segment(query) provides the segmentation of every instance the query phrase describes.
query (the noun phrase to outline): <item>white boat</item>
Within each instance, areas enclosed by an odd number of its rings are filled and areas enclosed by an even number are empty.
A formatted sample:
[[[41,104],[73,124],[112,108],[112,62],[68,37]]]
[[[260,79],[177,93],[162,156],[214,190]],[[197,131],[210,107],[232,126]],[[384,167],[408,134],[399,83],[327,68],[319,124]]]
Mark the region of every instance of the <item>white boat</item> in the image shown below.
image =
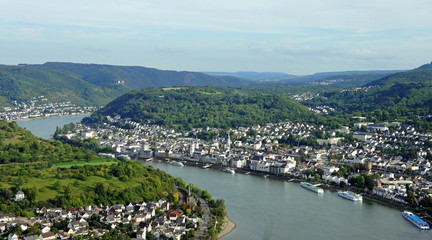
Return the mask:
[[[130,160],[131,160],[130,156],[123,154],[118,155],[116,156],[120,158],[124,158]]]
[[[204,165],[201,167],[205,169],[211,167],[211,164],[206,164],[208,165]]]
[[[316,186],[310,183],[306,182],[301,182],[300,185],[301,186],[304,188],[308,189],[309,190],[320,194],[324,193],[324,190],[323,189]]]
[[[422,219],[411,212],[407,211],[404,211],[402,214],[402,216],[413,224],[415,225],[422,230],[429,230],[430,228],[429,224]]]
[[[246,172],[245,175],[249,175],[250,173],[251,172]]]
[[[173,161],[172,160],[171,165],[176,166],[183,166],[185,165],[181,162]]]
[[[363,200],[361,195],[360,194],[356,194],[352,192],[348,191],[338,191],[338,195],[343,198],[353,201],[361,201]]]
[[[223,169],[223,173],[224,172],[232,174],[235,174],[235,170],[231,168],[227,168]]]

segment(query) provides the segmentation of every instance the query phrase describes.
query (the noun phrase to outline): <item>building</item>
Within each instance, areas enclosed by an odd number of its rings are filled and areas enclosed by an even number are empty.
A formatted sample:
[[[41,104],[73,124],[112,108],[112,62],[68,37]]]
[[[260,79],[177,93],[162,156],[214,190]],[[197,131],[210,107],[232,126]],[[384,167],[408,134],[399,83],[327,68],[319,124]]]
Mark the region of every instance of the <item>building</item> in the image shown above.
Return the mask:
[[[18,191],[15,195],[14,199],[15,201],[19,201],[25,199],[25,195],[24,192],[20,191]]]

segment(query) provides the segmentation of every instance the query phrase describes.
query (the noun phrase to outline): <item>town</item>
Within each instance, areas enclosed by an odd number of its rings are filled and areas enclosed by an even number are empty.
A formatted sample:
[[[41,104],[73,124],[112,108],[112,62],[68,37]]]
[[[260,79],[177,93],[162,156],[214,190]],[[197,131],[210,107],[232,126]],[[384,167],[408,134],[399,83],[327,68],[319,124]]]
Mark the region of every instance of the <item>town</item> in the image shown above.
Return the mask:
[[[129,119],[123,119],[119,116],[107,117],[107,123],[93,128],[77,123],[72,130],[62,134],[65,139],[92,139],[99,142],[101,146],[113,148],[114,153],[100,153],[105,156],[144,159],[150,161],[154,159],[166,160],[178,165],[184,164],[215,168],[233,173],[257,174],[266,177],[275,177],[291,179],[304,179],[338,187],[348,187],[358,192],[400,204],[417,203],[423,198],[432,193],[432,133],[418,133],[412,126],[395,122],[378,124],[367,122],[365,118],[358,117],[353,129],[345,127],[335,130],[328,130],[323,126],[290,122],[270,123],[264,126],[244,127],[226,130],[208,128],[198,129],[183,133],[155,125],[140,124]],[[126,124],[128,129],[116,127],[118,122]]]
[[[82,115],[89,114],[99,109],[99,107],[85,106],[78,106],[70,102],[53,102],[48,99],[44,96],[33,97],[29,102],[22,102],[14,101],[12,106],[0,107],[1,114],[0,119],[9,121],[30,119],[39,118],[55,117],[60,116],[78,115]]]
[[[136,235],[136,240],[145,239],[149,236],[153,239],[160,239],[160,238],[181,240],[182,236],[194,236],[198,238],[203,236],[209,217],[209,209],[203,209],[203,217],[199,217],[190,213],[188,217],[181,209],[175,209],[165,200],[161,200],[155,202],[128,204],[117,204],[110,206],[88,206],[80,208],[63,209],[59,208],[49,208],[43,207],[35,210],[38,217],[29,218],[21,217],[17,217],[13,214],[0,214],[0,234],[10,231],[13,228],[18,230],[11,233],[7,236],[9,240],[15,240],[19,239],[30,240],[69,239],[78,236],[88,236],[99,237],[109,233],[111,229],[120,234]],[[209,207],[206,205],[195,204],[204,200],[199,197],[186,196],[186,200],[187,204],[194,205],[197,210],[200,205],[203,208]],[[15,196],[15,200],[20,201],[26,197],[20,190]]]

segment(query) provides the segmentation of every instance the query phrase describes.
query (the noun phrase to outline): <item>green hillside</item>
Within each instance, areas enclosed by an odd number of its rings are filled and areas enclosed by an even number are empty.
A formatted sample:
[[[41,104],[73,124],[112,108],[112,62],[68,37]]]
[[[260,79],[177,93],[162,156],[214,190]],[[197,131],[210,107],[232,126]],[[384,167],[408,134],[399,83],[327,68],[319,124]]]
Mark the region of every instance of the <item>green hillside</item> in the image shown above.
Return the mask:
[[[91,160],[97,158],[96,154],[92,151],[86,149],[74,147],[67,144],[63,144],[58,141],[51,141],[38,138],[28,131],[21,128],[14,122],[10,123],[4,121],[0,121],[0,167],[4,164],[16,164],[35,163],[33,162],[42,163],[69,162],[79,160]]]
[[[345,114],[352,115],[360,115],[365,116],[374,121],[405,121],[410,122],[425,130],[431,130],[432,98],[432,68],[428,67],[430,65],[425,65],[420,68],[405,72],[397,73],[370,83],[363,88],[330,92],[323,94],[321,98],[317,98],[305,103],[310,106],[324,105],[328,105],[336,109],[335,115],[341,115]]]
[[[0,120],[0,213],[11,212],[21,215],[30,214],[35,207],[45,206],[68,207],[80,207],[86,205],[92,205],[149,201],[165,198],[170,198],[176,191],[176,185],[184,184],[181,180],[174,178],[159,170],[144,166],[140,163],[126,160],[107,159],[98,157],[93,151],[64,144],[58,141],[43,140],[36,137],[28,131],[21,128],[14,123],[8,123]],[[19,190],[24,191],[27,197],[25,200],[17,202],[13,201],[13,195]]]
[[[366,86],[391,86],[395,84],[399,84],[420,83],[428,83],[432,82],[432,63],[430,64],[426,64],[416,69],[410,71],[397,73],[383,78],[376,81],[371,82]]]
[[[285,96],[256,94],[243,94],[235,88],[203,87],[185,87],[183,88],[159,89],[152,88],[134,91],[118,98],[87,118],[83,120],[86,123],[101,123],[106,120],[106,116],[114,116],[119,115],[123,118],[130,118],[137,122],[161,125],[177,129],[188,129],[198,127],[210,127],[227,128],[241,126],[250,126],[256,124],[263,124],[288,120],[293,121],[300,121],[307,122],[320,118],[303,106]]]
[[[233,77],[226,77],[212,76],[200,73],[190,72],[164,71],[150,68],[89,64],[61,63],[48,63],[41,65],[27,65],[23,64],[18,66],[0,65],[0,105],[11,105],[12,101],[16,100],[21,101],[29,101],[32,97],[44,96],[51,102],[58,102],[69,101],[78,105],[103,105],[127,92],[131,90],[149,87],[194,86],[205,86],[209,85],[218,86],[247,86],[254,83],[250,81]]]
[[[81,77],[83,80],[101,87],[115,88],[117,86],[122,86],[130,90],[151,87],[193,86],[245,86],[252,85],[254,82],[234,77],[220,76],[211,76],[203,73],[182,71],[171,71],[148,68],[137,66],[120,66],[93,64],[61,63],[63,62],[49,62],[42,65],[34,65],[46,69],[52,69],[75,74]]]
[[[9,103],[13,100],[28,100],[34,97],[43,95],[53,102],[70,101],[79,105],[97,105],[106,103],[115,96],[118,96],[125,91],[120,91],[99,87],[82,80],[80,77],[69,73],[26,66],[3,66],[0,66],[0,93],[2,104]]]

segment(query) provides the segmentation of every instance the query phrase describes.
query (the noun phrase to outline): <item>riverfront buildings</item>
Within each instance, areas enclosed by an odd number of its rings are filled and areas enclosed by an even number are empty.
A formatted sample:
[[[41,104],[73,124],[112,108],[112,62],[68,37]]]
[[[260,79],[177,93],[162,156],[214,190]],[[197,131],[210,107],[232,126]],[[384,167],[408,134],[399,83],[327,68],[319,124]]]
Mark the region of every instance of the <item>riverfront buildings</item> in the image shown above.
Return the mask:
[[[224,130],[207,128],[197,129],[184,133],[154,125],[141,124],[116,116],[108,119],[106,124],[93,128],[78,124],[74,130],[63,135],[67,138],[89,138],[97,140],[101,145],[113,148],[115,152],[112,156],[125,155],[135,158],[154,158],[183,160],[202,165],[211,165],[222,169],[228,167],[242,171],[310,179],[323,181],[341,186],[362,186],[355,180],[367,176],[374,176],[372,186],[367,186],[373,195],[405,205],[409,190],[414,191],[416,202],[432,193],[432,134],[420,133],[410,126],[397,123],[379,124],[368,123],[362,127],[368,129],[367,133],[352,130],[347,127],[337,130],[327,130],[325,126],[286,122],[250,127],[240,127],[236,129]],[[133,128],[123,129],[114,126],[117,121],[122,121]],[[214,135],[206,140],[197,138],[205,131]]]

